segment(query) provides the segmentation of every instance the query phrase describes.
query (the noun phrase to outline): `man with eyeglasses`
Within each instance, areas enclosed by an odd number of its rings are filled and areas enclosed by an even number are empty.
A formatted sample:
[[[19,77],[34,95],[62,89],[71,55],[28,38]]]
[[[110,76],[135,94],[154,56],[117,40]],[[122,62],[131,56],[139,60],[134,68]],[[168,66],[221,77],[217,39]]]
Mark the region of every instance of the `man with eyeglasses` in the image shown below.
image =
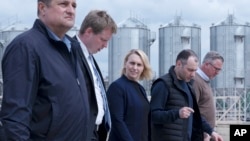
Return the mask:
[[[199,108],[202,116],[207,120],[211,127],[215,128],[215,106],[213,98],[213,94],[212,89],[210,85],[210,80],[217,76],[222,69],[223,63],[224,63],[224,59],[218,52],[214,51],[211,51],[206,54],[200,67],[197,69],[196,74],[194,78],[194,82],[193,85],[195,92],[198,105]],[[210,141],[211,137],[206,133],[204,133],[204,141]],[[213,132],[213,134],[217,134],[219,133]]]
[[[215,70],[217,72],[221,71],[222,69],[213,65],[212,63],[209,63]]]

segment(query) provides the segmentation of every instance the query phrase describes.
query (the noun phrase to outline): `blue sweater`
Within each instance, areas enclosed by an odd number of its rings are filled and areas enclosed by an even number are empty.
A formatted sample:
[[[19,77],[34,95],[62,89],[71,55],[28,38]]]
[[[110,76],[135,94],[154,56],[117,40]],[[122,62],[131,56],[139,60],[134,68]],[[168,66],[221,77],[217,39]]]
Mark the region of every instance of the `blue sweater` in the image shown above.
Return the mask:
[[[149,102],[146,95],[144,88],[138,83],[134,81],[129,80],[126,76],[123,75],[118,79],[111,84],[107,92],[108,102],[109,102],[112,124],[112,126],[109,141],[149,141]]]

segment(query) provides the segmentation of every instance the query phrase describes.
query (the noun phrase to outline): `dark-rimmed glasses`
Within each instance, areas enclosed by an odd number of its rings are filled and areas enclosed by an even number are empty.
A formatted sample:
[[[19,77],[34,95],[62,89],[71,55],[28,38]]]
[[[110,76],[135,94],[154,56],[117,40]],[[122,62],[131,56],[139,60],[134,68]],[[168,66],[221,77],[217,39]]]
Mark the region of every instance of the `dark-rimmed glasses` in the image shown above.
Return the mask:
[[[221,71],[222,69],[215,66],[211,63],[208,63],[217,71]]]

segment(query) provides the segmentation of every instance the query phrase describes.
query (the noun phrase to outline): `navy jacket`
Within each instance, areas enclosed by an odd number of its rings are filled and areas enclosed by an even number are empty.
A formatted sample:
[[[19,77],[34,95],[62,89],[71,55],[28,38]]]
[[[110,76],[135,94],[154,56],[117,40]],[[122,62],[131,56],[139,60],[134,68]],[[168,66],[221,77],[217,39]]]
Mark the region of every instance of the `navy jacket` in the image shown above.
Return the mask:
[[[3,125],[2,127],[8,140],[23,141],[29,140],[40,141],[86,141],[87,124],[89,117],[89,106],[86,85],[81,72],[79,65],[76,60],[75,54],[69,53],[68,49],[64,43],[60,41],[56,41],[50,38],[44,25],[41,21],[37,19],[34,24],[33,28],[15,38],[7,47],[2,61],[3,75],[3,94],[2,109],[0,114],[0,118]],[[74,53],[74,47],[80,44],[68,37],[71,42],[71,47]]]
[[[110,110],[111,115],[112,125],[109,141],[148,141],[150,137],[149,136],[149,109],[149,102],[146,95],[144,88],[138,83],[134,81],[129,80],[126,76],[122,75],[121,77],[112,83],[108,89],[107,93]]]

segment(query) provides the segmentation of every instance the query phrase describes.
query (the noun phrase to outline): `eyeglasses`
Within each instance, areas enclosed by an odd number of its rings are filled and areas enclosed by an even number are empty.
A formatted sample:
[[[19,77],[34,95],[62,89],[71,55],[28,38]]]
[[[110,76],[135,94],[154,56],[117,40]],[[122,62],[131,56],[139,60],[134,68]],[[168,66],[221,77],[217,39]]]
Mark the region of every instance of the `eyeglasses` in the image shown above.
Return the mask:
[[[208,63],[217,71],[221,71],[222,69],[214,66],[212,63]]]

